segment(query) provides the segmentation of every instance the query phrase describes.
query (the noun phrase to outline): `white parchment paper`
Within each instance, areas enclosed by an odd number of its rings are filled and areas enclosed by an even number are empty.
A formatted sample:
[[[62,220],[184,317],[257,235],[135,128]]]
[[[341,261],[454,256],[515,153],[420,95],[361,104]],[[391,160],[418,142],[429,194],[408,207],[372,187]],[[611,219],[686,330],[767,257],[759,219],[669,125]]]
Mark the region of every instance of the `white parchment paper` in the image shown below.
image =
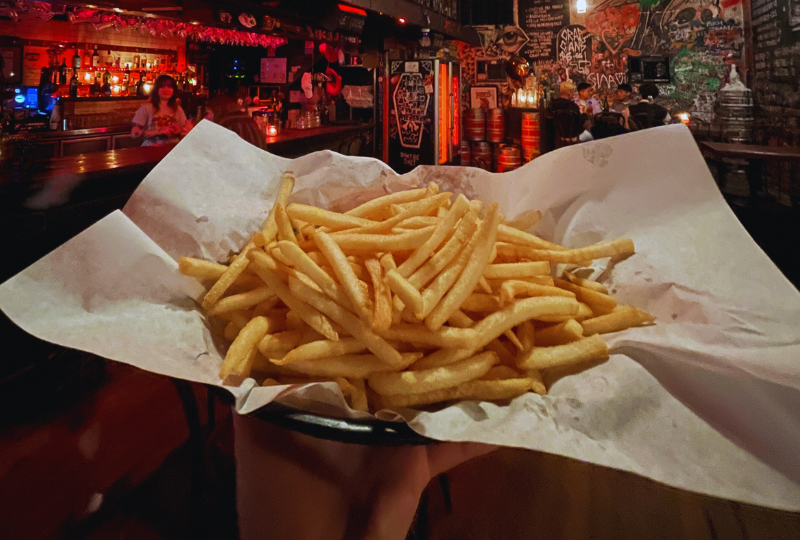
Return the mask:
[[[176,260],[184,255],[221,260],[240,248],[264,221],[283,171],[292,171],[298,180],[292,200],[342,210],[384,193],[437,181],[446,189],[500,204],[508,220],[535,208],[545,212],[537,233],[572,247],[621,236],[634,238],[638,254],[604,271],[601,278],[621,302],[634,304],[658,316],[658,325],[605,336],[612,348],[611,360],[592,369],[557,380],[548,396],[524,395],[506,406],[470,402],[432,412],[399,411],[414,430],[436,439],[487,442],[551,452],[640,474],[679,488],[774,508],[800,511],[800,295],[753,242],[723,200],[687,128],[669,126],[567,148],[547,154],[513,173],[495,174],[472,168],[422,167],[401,177],[377,160],[317,152],[291,161],[263,152],[210,122],[201,122],[146,178],[122,212],[115,212],[0,286],[0,308],[17,324],[37,337],[174,377],[218,385],[217,371],[225,352],[197,309],[203,287],[178,273]],[[240,413],[248,413],[276,399],[309,409],[350,414],[335,384],[261,388],[251,378],[231,390]]]

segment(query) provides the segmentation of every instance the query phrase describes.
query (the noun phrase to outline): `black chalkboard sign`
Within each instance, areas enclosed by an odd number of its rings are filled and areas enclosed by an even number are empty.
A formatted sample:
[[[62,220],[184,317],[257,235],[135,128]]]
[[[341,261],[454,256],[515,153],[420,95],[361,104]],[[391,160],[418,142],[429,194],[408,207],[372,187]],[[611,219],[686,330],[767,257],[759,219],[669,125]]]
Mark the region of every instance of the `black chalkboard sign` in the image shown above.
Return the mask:
[[[517,0],[517,18],[519,26],[525,31],[530,40],[520,53],[531,61],[543,60],[556,61],[556,36],[561,28],[568,25],[570,21],[568,0]]]
[[[754,66],[756,98],[762,104],[785,106],[792,100],[789,94],[797,91],[796,85],[800,77],[800,0],[750,0],[753,35]]]

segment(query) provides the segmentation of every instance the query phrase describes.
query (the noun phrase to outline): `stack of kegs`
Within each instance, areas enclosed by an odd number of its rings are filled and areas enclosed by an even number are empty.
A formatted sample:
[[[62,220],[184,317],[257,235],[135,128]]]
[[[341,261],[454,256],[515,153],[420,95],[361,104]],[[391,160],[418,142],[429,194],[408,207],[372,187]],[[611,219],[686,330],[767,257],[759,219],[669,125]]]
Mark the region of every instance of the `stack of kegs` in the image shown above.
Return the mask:
[[[540,130],[539,113],[530,112],[526,112],[522,114],[521,138],[522,148],[522,154],[525,164],[538,156],[540,152]]]
[[[461,149],[461,159],[462,165],[470,165],[490,171],[497,170],[502,143],[506,140],[506,114],[504,109],[469,109],[464,118],[464,131],[466,141],[462,142]]]
[[[521,148],[515,145],[504,145],[500,148],[496,163],[496,172],[501,173],[513,170],[521,166],[522,155]]]

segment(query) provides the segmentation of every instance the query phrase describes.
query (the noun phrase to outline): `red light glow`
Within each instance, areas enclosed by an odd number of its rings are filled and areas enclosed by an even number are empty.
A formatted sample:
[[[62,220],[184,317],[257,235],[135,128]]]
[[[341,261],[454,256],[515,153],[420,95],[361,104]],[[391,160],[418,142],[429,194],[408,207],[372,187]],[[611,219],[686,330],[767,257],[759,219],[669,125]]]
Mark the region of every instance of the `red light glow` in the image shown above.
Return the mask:
[[[362,9],[347,5],[341,4],[337,4],[339,10],[349,13],[355,14],[366,17],[367,15],[366,11]]]

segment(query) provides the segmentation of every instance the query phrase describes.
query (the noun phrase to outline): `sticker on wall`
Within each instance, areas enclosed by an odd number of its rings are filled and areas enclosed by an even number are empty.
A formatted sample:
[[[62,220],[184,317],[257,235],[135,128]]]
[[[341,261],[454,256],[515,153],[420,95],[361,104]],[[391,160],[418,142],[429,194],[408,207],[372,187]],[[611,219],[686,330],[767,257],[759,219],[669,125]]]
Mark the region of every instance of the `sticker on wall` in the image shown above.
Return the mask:
[[[247,28],[251,28],[255,26],[257,22],[254,16],[246,13],[241,13],[238,18],[240,24]]]

